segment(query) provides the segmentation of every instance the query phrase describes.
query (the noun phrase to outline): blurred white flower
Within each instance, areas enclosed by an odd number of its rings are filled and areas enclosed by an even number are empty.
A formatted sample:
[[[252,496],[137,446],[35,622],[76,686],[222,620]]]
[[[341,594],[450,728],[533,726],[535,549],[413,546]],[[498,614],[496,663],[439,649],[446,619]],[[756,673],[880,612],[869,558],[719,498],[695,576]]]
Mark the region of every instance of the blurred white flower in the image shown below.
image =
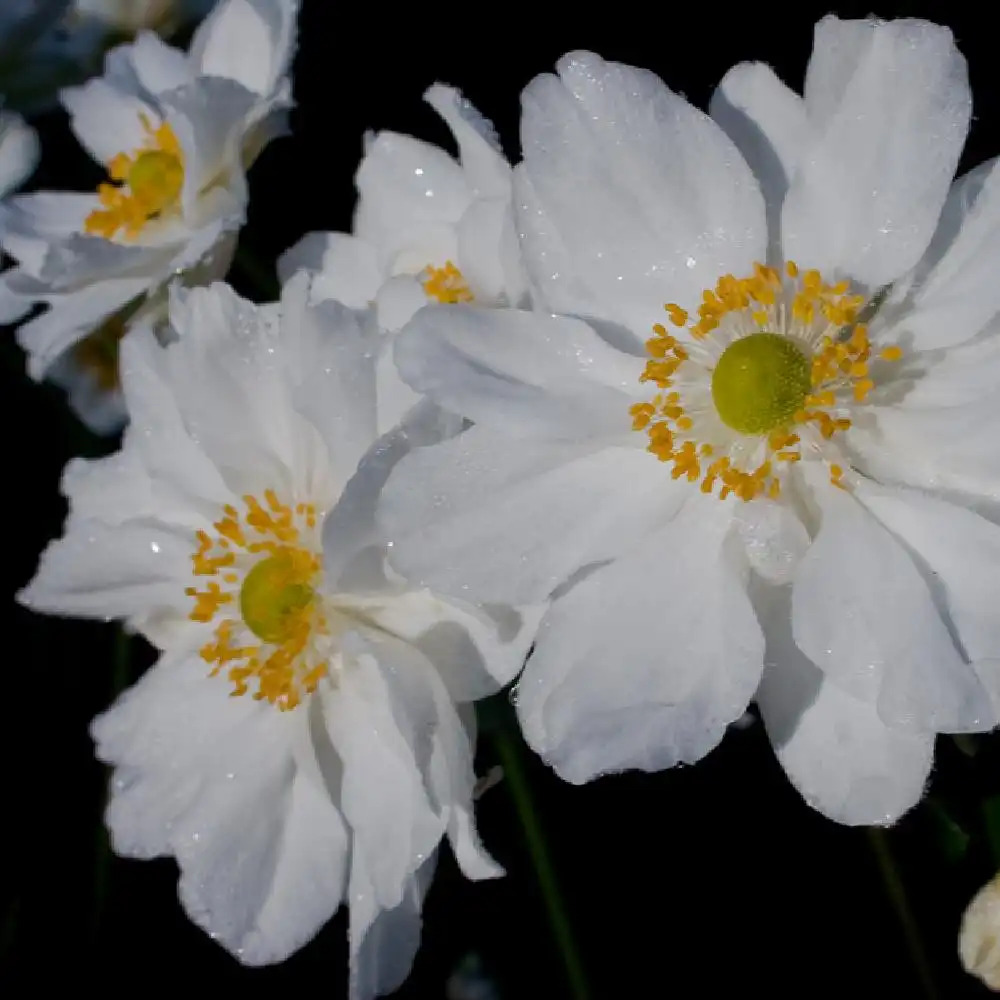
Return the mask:
[[[62,484],[71,506],[64,537],[51,544],[20,600],[29,607],[59,614],[122,618],[162,650],[158,664],[92,725],[99,755],[116,768],[107,820],[117,852],[141,858],[173,854],[180,867],[180,896],[189,916],[244,963],[278,962],[309,940],[343,901],[350,906],[351,993],[358,1000],[393,990],[405,978],[419,940],[421,904],[443,836],[469,878],[501,874],[479,844],[472,817],[472,732],[454,705],[490,694],[517,672],[527,646],[516,615],[443,600],[389,572],[373,517],[374,499],[389,469],[407,449],[440,433],[431,408],[385,439],[377,439],[379,396],[374,375],[380,333],[372,319],[333,302],[310,306],[304,274],[287,286],[280,306],[254,307],[222,285],[175,292],[170,308],[179,339],[162,348],[148,330],[136,330],[122,345],[122,380],[131,418],[121,451],[103,460],[70,462]]]
[[[99,72],[101,59],[108,48],[132,37],[142,30],[153,30],[165,37],[203,17],[212,8],[214,0],[4,0],[0,5],[0,93],[5,93],[12,105],[25,112],[40,112],[54,105],[60,88],[79,83]]]
[[[72,0],[70,6],[71,16],[81,19],[91,19],[98,22],[108,30],[119,34],[131,36],[142,30],[152,30],[166,37],[181,26],[203,17],[212,7],[214,0]]]
[[[516,694],[526,740],[571,782],[626,768],[659,769],[703,757],[755,698],[780,761],[809,804],[842,823],[890,823],[920,798],[931,766],[935,733],[986,730],[996,725],[1000,628],[993,597],[1000,589],[999,493],[1000,282],[1000,170],[993,161],[950,186],[971,115],[966,68],[949,31],[922,21],[821,20],[802,99],[759,63],[730,71],[713,102],[714,122],[646,72],[577,52],[528,86],[523,96],[523,163],[515,170],[515,200],[528,278],[542,305],[560,315],[456,306],[424,308],[398,336],[396,362],[410,386],[476,425],[451,440],[411,454],[399,466],[382,493],[381,514],[399,570],[449,592],[514,603],[553,598]]]
[[[358,198],[352,234],[312,232],[285,254],[278,265],[283,277],[303,268],[317,274],[314,294],[360,308],[374,301],[381,326],[396,331],[425,303],[474,302],[478,305],[520,305],[526,289],[511,207],[511,168],[504,157],[491,124],[456,90],[437,83],[426,92],[425,99],[449,125],[459,148],[458,162],[440,148],[408,136],[385,131],[367,138],[365,154],[356,176]]]
[[[968,906],[962,918],[959,939],[959,953],[963,967],[971,974],[976,976],[993,991],[1000,991],[1000,874],[985,885],[974,897]]]
[[[28,373],[40,379],[59,361],[55,374],[66,382],[66,371],[75,368],[79,383],[104,405],[93,409],[81,388],[71,400],[98,431],[123,418],[103,384],[115,384],[116,338],[137,322],[163,318],[168,283],[204,284],[226,272],[248,204],[246,170],[267,143],[283,132],[292,92],[286,75],[294,46],[297,0],[224,0],[197,30],[187,55],[147,33],[108,54],[104,75],[61,94],[76,134],[89,153],[108,170],[109,178],[92,194],[40,192],[9,199],[0,213],[0,245],[18,264],[0,276],[0,298],[20,302],[22,313],[41,303],[49,308],[20,327],[17,338],[28,354]],[[107,349],[66,354],[95,331],[108,341]]]

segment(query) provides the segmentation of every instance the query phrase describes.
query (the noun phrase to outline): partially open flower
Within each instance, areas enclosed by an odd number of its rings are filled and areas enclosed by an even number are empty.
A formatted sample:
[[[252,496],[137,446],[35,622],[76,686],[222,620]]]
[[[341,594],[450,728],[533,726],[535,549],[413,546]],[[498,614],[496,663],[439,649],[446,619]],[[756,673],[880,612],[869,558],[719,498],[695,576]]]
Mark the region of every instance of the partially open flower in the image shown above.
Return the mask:
[[[384,131],[367,138],[365,155],[355,176],[359,196],[352,233],[311,233],[285,254],[278,267],[285,276],[303,267],[316,274],[315,294],[359,307],[375,304],[381,326],[396,331],[422,306],[429,303],[500,306],[521,304],[527,290],[513,221],[511,171],[491,125],[457,90],[437,83],[428,90],[424,98],[450,126],[460,153],[457,161],[442,149],[412,137]]]

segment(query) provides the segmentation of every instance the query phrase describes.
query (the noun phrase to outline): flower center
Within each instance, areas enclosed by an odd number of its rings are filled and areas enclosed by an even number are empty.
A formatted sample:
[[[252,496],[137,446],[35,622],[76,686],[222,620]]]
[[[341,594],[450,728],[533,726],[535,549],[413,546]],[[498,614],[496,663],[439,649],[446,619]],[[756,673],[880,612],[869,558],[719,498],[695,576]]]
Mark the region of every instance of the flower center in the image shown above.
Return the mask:
[[[768,432],[789,422],[802,407],[811,389],[810,366],[805,354],[790,339],[770,332],[760,332],[734,341],[724,350],[715,367],[711,381],[712,398],[721,420],[729,427],[743,434],[758,434]]]
[[[322,647],[328,630],[323,604],[315,591],[320,572],[315,508],[309,504],[288,505],[281,502],[273,490],[265,490],[263,503],[250,494],[244,497],[245,512],[226,505],[221,518],[213,524],[215,535],[198,531],[198,546],[191,558],[194,577],[211,577],[202,590],[191,586],[185,591],[195,602],[189,617],[196,622],[215,623],[212,640],[203,646],[199,655],[212,666],[211,677],[224,670],[233,687],[233,695],[244,695],[255,684],[253,698],[276,704],[282,711],[296,707],[327,673],[328,658]]]
[[[314,599],[315,591],[310,582],[314,575],[311,556],[299,550],[290,548],[281,550],[257,563],[245,577],[240,592],[239,606],[245,625],[258,637],[267,642],[281,644],[292,638],[300,624],[303,612],[307,610]]]
[[[425,294],[430,298],[444,304],[467,303],[473,301],[474,297],[462,273],[451,261],[447,261],[443,267],[439,268],[428,266],[422,273],[421,278]]]
[[[135,239],[150,220],[160,217],[176,207],[184,184],[184,164],[182,150],[170,125],[165,122],[154,128],[146,116],[141,117],[146,136],[143,147],[131,154],[119,153],[108,165],[108,173],[115,184],[103,183],[97,188],[101,207],[92,211],[85,221],[84,232],[110,239],[121,229],[126,239]]]
[[[671,476],[700,482],[702,491],[724,498],[733,493],[746,502],[759,496],[778,498],[786,468],[808,455],[827,462],[832,483],[841,487],[846,461],[833,438],[852,427],[852,412],[873,391],[883,363],[899,361],[903,350],[895,344],[873,353],[866,325],[855,321],[865,298],[850,293],[847,281],[829,285],[815,269],[801,273],[793,262],[787,262],[783,273],[756,263],[754,274],[744,279],[725,274],[713,289],[705,290],[696,321],[688,324],[688,312],[675,304],[665,306],[671,324],[685,330],[683,341],[658,323],[646,345],[650,355],[640,381],[654,383],[658,390],[651,401],[632,405],[633,428],[649,435],[648,451],[672,466]]]

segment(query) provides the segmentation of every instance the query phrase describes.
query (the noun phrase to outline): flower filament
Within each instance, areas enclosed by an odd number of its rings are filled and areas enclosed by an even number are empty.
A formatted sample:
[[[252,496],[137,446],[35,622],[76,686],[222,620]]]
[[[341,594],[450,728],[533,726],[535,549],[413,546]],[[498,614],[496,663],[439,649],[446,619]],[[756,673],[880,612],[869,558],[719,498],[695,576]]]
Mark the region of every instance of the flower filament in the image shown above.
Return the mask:
[[[103,183],[97,188],[101,207],[90,213],[83,224],[86,233],[110,239],[123,229],[125,239],[135,239],[150,220],[161,217],[176,207],[184,184],[184,159],[178,140],[170,125],[164,122],[154,128],[147,116],[141,115],[142,123],[146,136],[143,146],[132,153],[119,153],[109,163],[107,169],[113,183]]]
[[[211,677],[225,670],[235,697],[247,693],[254,684],[253,699],[266,700],[284,710],[296,707],[327,673],[327,658],[316,644],[328,631],[322,603],[316,592],[321,566],[312,540],[316,527],[316,510],[311,504],[285,505],[272,490],[265,490],[263,503],[251,495],[244,496],[245,513],[228,504],[223,510],[223,517],[214,523],[215,534],[197,532],[198,546],[191,558],[194,576],[210,578],[202,590],[191,586],[185,592],[195,601],[189,617],[196,622],[216,623],[212,640],[202,647],[199,655],[212,666]]]
[[[440,268],[429,266],[420,274],[425,294],[431,299],[443,304],[452,304],[472,302],[474,298],[473,294],[461,271],[449,260]]]
[[[647,449],[662,461],[672,463],[672,476],[700,482],[702,491],[724,498],[732,493],[746,502],[759,496],[779,497],[783,470],[802,458],[804,444],[821,453],[825,443],[852,426],[848,408],[865,400],[876,384],[870,370],[875,361],[897,362],[903,354],[897,345],[886,346],[874,359],[866,325],[855,321],[865,298],[850,294],[847,281],[829,285],[815,269],[801,273],[793,262],[786,263],[783,276],[776,270],[756,263],[753,276],[740,279],[725,274],[713,290],[706,290],[695,321],[676,303],[665,306],[670,323],[687,333],[684,343],[658,323],[646,345],[650,357],[639,380],[653,382],[658,391],[651,401],[631,406],[633,429],[645,431],[649,438]],[[831,482],[842,487],[843,464],[829,463]]]

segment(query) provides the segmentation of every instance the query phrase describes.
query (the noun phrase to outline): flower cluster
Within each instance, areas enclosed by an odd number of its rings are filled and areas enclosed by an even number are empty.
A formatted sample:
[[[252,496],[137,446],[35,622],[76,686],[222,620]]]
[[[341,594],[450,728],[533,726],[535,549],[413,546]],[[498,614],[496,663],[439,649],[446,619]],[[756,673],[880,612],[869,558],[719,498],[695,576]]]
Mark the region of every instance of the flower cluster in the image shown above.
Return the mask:
[[[99,461],[72,460],[62,479],[70,516],[19,599],[38,612],[119,619],[159,650],[159,662],[92,725],[99,756],[116,769],[107,821],[118,853],[177,858],[182,902],[191,918],[248,965],[279,961],[306,942],[342,903],[349,905],[352,998],[390,992],[406,977],[418,939],[421,903],[444,839],[470,879],[500,874],[478,841],[472,813],[474,729],[467,705],[510,684],[526,742],[568,782],[698,761],[755,702],[783,769],[811,806],[841,824],[891,824],[923,797],[937,734],[990,731],[1000,714],[1000,443],[1000,168],[993,162],[953,179],[972,112],[965,65],[948,30],[922,21],[820,21],[803,96],[756,62],[730,69],[703,115],[653,74],[577,51],[523,90],[520,163],[510,165],[490,124],[455,89],[436,83],[424,97],[452,131],[458,155],[389,131],[370,136],[356,178],[358,201],[351,233],[311,232],[279,259],[280,301],[253,306],[223,284],[247,210],[246,169],[286,124],[296,0],[220,0],[183,52],[146,33],[108,53],[103,75],[60,94],[78,139],[108,175],[95,192],[7,195],[0,210],[0,245],[13,262],[0,276],[0,321],[16,321],[31,376],[57,379],[92,428],[125,431],[119,451]],[[17,117],[0,118],[0,198],[32,169],[35,142]]]

